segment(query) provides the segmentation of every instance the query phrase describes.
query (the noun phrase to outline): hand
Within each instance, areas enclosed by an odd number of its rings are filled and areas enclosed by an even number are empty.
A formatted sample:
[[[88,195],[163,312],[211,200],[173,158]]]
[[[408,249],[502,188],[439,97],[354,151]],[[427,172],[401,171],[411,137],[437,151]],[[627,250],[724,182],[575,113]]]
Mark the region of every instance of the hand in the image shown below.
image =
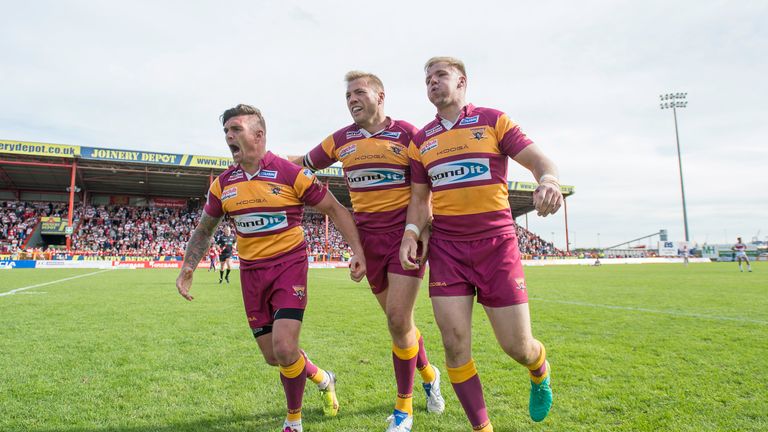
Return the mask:
[[[194,270],[192,269],[182,267],[182,269],[179,275],[176,280],[176,286],[179,293],[183,297],[189,301],[192,301],[194,298],[189,292],[192,283]]]
[[[404,270],[415,270],[419,269],[420,259],[417,258],[417,250],[418,248],[416,234],[412,231],[406,230],[402,239],[399,254],[401,265]]]
[[[546,181],[540,184],[534,192],[533,197],[534,205],[538,215],[544,217],[548,215],[556,213],[563,203],[563,197],[558,183]]]
[[[358,282],[362,280],[366,273],[366,269],[365,260],[362,254],[355,253],[351,258],[349,268],[350,266],[350,276],[353,281]]]

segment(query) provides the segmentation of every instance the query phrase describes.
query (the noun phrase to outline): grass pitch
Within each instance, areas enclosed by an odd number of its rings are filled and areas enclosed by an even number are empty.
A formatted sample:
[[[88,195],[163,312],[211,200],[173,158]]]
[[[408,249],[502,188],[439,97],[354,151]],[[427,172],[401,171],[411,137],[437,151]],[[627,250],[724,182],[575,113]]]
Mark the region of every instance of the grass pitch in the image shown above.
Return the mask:
[[[535,336],[546,344],[553,369],[554,408],[542,424],[534,424],[527,415],[528,382],[525,370],[506,357],[497,346],[482,308],[475,308],[474,355],[485,389],[485,396],[496,431],[768,431],[768,264],[753,263],[754,273],[741,273],[731,264],[669,264],[526,268]],[[198,270],[192,292],[196,299],[188,304],[174,290],[175,270],[13,270],[0,272],[0,295],[15,289],[87,275],[0,296],[0,431],[75,432],[278,431],[284,416],[284,400],[277,370],[264,364],[245,320],[236,272],[231,285],[219,285],[215,274]],[[304,423],[306,432],[355,431],[383,431],[396,394],[385,318],[366,285],[349,282],[344,270],[314,270],[310,272],[309,301],[301,343],[315,363],[338,373],[341,413],[335,418],[322,418],[318,391],[309,382],[305,394]],[[441,344],[426,291],[423,287],[416,308],[417,323],[424,335],[430,360],[442,370],[447,410],[442,416],[427,415],[421,386],[414,388],[415,431],[470,431],[469,425],[448,381]]]

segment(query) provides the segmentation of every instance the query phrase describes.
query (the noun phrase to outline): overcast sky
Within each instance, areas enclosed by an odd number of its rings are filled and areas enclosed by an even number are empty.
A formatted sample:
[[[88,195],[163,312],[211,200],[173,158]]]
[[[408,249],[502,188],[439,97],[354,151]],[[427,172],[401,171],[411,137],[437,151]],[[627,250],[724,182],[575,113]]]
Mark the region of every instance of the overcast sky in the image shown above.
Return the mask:
[[[760,239],[768,238],[768,25],[768,1],[519,1],[430,2],[252,1],[227,2],[149,1],[114,2],[90,1],[3,2],[0,32],[0,138],[114,148],[229,156],[218,119],[223,110],[243,101],[260,107],[267,119],[269,148],[280,154],[301,154],[351,121],[344,102],[344,74],[353,68],[374,72],[385,82],[388,114],[421,127],[434,117],[434,107],[427,101],[422,64],[433,55],[453,55],[467,63],[469,102],[506,111],[559,166],[562,183],[576,186],[576,194],[567,201],[571,247],[606,246],[667,229],[673,240],[683,240],[683,221],[672,111],[659,110],[659,93],[688,92],[688,107],[678,112],[690,232],[696,242],[732,243],[738,234],[748,241],[760,230]],[[565,224],[562,212],[545,219],[529,214],[529,228],[565,249]],[[532,181],[532,174],[511,162],[510,179]]]

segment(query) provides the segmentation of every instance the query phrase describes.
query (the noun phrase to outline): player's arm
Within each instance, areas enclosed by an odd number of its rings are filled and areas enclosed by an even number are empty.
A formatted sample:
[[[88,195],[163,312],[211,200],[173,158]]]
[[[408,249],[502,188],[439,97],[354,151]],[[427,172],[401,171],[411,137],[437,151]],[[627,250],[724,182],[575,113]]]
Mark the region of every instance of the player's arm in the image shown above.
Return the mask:
[[[188,293],[191,286],[193,274],[202,258],[209,249],[211,238],[220,222],[223,217],[214,217],[209,215],[203,210],[200,221],[192,234],[185,250],[184,259],[180,273],[176,281],[176,287],[180,294],[186,299],[191,301],[194,298]]]
[[[361,281],[366,272],[366,268],[363,250],[356,226],[352,217],[348,210],[342,206],[330,192],[327,192],[320,202],[312,207],[329,216],[338,230],[342,235],[344,239],[350,246],[354,254],[350,262],[351,278],[356,282]]]
[[[399,254],[400,261],[403,269],[408,270],[418,269],[423,257],[417,257],[417,242],[423,233],[429,230],[428,224],[431,222],[431,191],[426,183],[411,182],[411,195],[409,205],[407,211],[406,228],[401,243]],[[427,245],[425,241],[423,245],[426,250]]]
[[[536,209],[539,216],[546,216],[550,214],[554,214],[563,205],[563,197],[560,188],[559,179],[559,175],[557,167],[541,150],[536,144],[530,144],[515,155],[513,159],[531,172],[536,180],[539,184],[533,195],[535,209]]]

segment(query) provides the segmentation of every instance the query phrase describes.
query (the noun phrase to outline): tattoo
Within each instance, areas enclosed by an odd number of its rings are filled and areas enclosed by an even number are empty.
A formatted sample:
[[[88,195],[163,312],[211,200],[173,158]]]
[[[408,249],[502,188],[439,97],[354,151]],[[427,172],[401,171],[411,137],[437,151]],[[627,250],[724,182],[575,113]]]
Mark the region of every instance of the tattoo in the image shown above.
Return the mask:
[[[183,267],[195,269],[210,247],[210,240],[216,228],[221,221],[221,217],[217,218],[211,217],[203,211],[200,221],[190,238],[184,256]]]

